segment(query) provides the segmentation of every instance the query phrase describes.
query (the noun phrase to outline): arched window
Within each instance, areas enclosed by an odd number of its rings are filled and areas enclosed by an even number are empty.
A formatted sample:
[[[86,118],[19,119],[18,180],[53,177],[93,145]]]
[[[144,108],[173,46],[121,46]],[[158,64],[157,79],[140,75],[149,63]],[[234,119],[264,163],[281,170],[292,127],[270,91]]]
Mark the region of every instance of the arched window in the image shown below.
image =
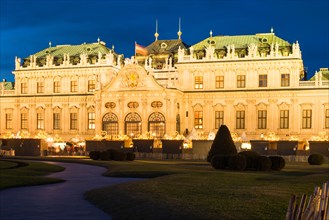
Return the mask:
[[[113,113],[108,113],[104,115],[102,121],[102,127],[103,131],[106,131],[108,135],[117,135],[118,133],[118,117]]]
[[[134,137],[138,137],[140,134],[141,136],[142,131],[141,120],[142,122],[140,115],[137,113],[133,112],[128,114],[127,115],[125,118],[125,134],[133,138]]]
[[[161,138],[165,133],[165,119],[164,115],[158,112],[154,112],[149,116],[148,123],[148,129],[151,135],[152,135],[157,138]]]

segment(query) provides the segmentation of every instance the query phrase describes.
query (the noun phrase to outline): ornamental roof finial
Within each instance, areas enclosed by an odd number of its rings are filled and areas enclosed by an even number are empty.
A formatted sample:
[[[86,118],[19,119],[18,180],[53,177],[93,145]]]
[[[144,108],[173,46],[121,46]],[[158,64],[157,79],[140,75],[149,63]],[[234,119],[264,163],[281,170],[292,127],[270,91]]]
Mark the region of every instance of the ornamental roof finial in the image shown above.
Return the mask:
[[[178,36],[178,39],[181,39],[182,32],[181,31],[181,18],[179,18],[179,31],[177,32]]]
[[[53,46],[52,45],[52,42],[50,40],[49,42],[49,47]]]
[[[100,38],[98,36],[97,42],[100,43]]]
[[[157,41],[159,36],[158,31],[158,21],[156,18],[156,33],[154,34],[155,38],[155,41]]]
[[[212,30],[210,30],[210,34],[209,32],[210,36],[210,38],[211,38],[213,34]]]
[[[272,34],[273,32],[274,34],[274,28],[272,26],[270,30]]]

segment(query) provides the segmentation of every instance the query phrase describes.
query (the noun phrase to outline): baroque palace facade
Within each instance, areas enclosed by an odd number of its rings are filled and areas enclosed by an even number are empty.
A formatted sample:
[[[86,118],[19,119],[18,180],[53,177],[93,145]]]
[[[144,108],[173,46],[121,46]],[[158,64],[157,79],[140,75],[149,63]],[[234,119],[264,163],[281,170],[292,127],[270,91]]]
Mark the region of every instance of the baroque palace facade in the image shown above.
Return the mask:
[[[134,57],[125,58],[99,40],[95,43],[78,45],[65,45],[51,46],[22,60],[16,57],[14,74],[16,83],[4,82],[0,83],[0,135],[28,132],[33,136],[42,131],[53,136],[58,135],[64,140],[68,140],[78,135],[86,139],[91,139],[96,135],[105,133],[113,138],[124,134],[130,137],[137,137],[146,132],[157,138],[174,132],[186,135],[194,129],[201,135],[206,135],[217,130],[221,124],[226,124],[231,131],[239,135],[245,134],[248,139],[256,139],[273,133],[281,139],[297,138],[304,140],[323,132],[329,132],[329,96],[328,69],[322,69],[310,80],[304,80],[304,67],[300,48],[298,42],[291,44],[277,36],[271,30],[271,33],[235,36],[211,36],[193,45],[189,46],[181,40],[181,32],[178,32],[178,40],[159,40],[156,32],[154,41]]]

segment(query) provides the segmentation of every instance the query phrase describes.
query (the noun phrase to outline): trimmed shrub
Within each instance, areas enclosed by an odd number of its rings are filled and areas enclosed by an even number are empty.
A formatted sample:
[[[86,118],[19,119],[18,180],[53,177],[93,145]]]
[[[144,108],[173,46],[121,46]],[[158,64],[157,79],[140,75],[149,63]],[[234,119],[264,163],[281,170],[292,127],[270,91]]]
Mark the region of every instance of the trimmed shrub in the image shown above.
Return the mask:
[[[271,169],[271,165],[272,165],[271,159],[265,156],[259,156],[257,159],[257,170],[262,171],[267,171]]]
[[[104,151],[100,152],[100,159],[103,160],[108,161],[106,160],[111,160],[111,155],[109,151],[107,150],[108,151]]]
[[[322,165],[324,163],[324,159],[323,155],[319,154],[311,154],[308,158],[308,163],[311,165]]]
[[[274,170],[278,170],[278,171],[283,169],[285,166],[285,161],[283,157],[279,156],[269,156],[269,158],[271,161],[271,169]]]
[[[222,155],[216,155],[212,157],[211,162],[212,167],[216,169],[225,169],[228,165],[228,156]]]
[[[243,155],[233,155],[229,157],[228,161],[228,165],[230,169],[235,170],[241,171],[246,169],[247,165],[246,157]]]
[[[213,156],[218,155],[236,155],[237,153],[237,151],[234,143],[229,130],[227,126],[225,125],[221,125],[212,144],[210,151],[208,152],[207,161],[210,162],[211,162]]]
[[[89,154],[90,159],[95,160],[99,160],[100,158],[100,153],[102,152],[98,151],[91,151]]]
[[[257,162],[258,157],[260,157],[260,154],[256,153],[258,152],[252,151],[242,151],[238,153],[238,155],[242,155],[246,157],[246,160],[247,164],[246,169],[257,169],[257,164],[258,160]]]
[[[130,161],[134,161],[136,156],[135,154],[131,152],[127,152],[126,155],[127,160]]]

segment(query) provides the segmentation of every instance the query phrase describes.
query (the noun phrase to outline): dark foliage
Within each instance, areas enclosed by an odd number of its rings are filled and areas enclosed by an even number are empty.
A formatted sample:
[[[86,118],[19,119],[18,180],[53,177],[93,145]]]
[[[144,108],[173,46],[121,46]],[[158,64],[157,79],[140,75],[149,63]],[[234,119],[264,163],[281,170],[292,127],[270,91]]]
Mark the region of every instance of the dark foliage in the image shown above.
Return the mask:
[[[324,156],[320,154],[311,154],[308,158],[308,163],[311,165],[322,165],[324,162]]]
[[[246,157],[243,155],[233,155],[229,157],[228,161],[228,165],[230,169],[235,170],[241,171],[246,169],[247,165]]]
[[[126,153],[119,151],[114,151],[113,154],[113,160],[118,161],[123,161],[127,159],[127,157]]]
[[[135,155],[135,154],[131,152],[127,152],[126,155],[128,161],[134,161],[136,156]]]
[[[102,160],[106,160],[104,161],[108,160],[111,160],[111,155],[109,151],[104,151],[100,152],[100,159]]]
[[[208,152],[207,161],[210,162],[211,162],[213,156],[216,155],[233,155],[237,154],[237,151],[234,143],[229,130],[227,126],[222,124],[218,131],[211,147],[210,151]]]
[[[271,168],[273,170],[282,170],[285,166],[285,161],[283,157],[279,156],[269,156],[270,161],[271,159],[271,165],[272,163]]]
[[[257,160],[260,155],[257,152],[253,151],[242,151],[241,153],[240,151],[238,155],[242,155],[246,157],[247,166],[246,169],[257,169]]]
[[[212,167],[216,169],[226,169],[228,165],[228,160],[229,156],[223,155],[216,155],[212,157],[211,162]]]
[[[257,170],[262,171],[267,171],[271,169],[271,165],[272,165],[271,159],[266,156],[259,156],[257,159]]]
[[[99,160],[100,158],[100,156],[101,152],[99,151],[91,151],[89,154],[90,159],[95,160]]]

